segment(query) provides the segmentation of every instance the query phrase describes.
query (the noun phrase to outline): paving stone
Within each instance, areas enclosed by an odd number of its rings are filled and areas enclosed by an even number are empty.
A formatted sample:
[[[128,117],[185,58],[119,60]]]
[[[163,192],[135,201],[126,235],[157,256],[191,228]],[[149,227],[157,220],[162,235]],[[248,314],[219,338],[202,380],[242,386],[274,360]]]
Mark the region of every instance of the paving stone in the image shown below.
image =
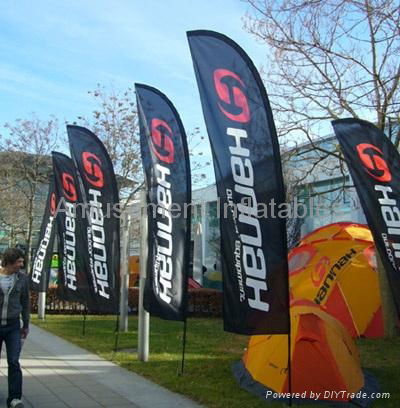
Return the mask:
[[[23,400],[26,408],[152,408],[197,408],[201,406],[186,398],[171,392],[149,381],[116,365],[65,341],[45,331],[33,326],[29,336],[23,347],[21,358],[21,366],[23,370]],[[6,359],[3,350],[0,366],[0,408],[6,408],[7,388],[7,374]]]

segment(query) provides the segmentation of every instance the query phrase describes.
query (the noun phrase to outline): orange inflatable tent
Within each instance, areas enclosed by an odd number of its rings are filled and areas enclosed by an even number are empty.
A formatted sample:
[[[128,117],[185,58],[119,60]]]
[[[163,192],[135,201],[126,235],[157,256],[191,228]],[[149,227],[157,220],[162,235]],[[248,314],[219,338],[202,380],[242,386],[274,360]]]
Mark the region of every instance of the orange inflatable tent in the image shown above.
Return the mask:
[[[292,372],[291,389],[292,395],[297,394],[294,398],[297,402],[303,401],[350,403],[350,406],[368,406],[368,401],[360,397],[363,392],[369,392],[378,388],[375,379],[369,375],[365,377],[361,369],[358,352],[353,340],[341,323],[310,301],[296,301],[291,308],[291,368]],[[289,392],[288,377],[288,354],[287,335],[259,335],[251,337],[246,351],[241,361],[234,366],[234,374],[241,386],[249,391],[269,400],[287,400],[284,395]]]
[[[375,263],[375,248],[370,230],[365,225],[350,223],[336,223],[319,228],[303,238],[298,247],[291,250],[289,254],[290,286],[290,295],[292,300],[299,299],[308,299],[318,304],[331,315],[340,320],[352,336],[377,337],[383,337],[383,321],[378,276]]]

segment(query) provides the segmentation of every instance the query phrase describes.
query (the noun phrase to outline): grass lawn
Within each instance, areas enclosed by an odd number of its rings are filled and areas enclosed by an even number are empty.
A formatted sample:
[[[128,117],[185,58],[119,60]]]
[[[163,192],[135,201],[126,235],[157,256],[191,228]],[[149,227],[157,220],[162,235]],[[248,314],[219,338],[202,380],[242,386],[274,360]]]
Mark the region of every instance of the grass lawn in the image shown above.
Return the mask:
[[[88,316],[86,324],[86,336],[82,336],[82,316],[48,315],[43,323],[33,316],[32,322],[40,327],[58,335],[82,347],[143,376],[171,390],[185,395],[208,407],[223,408],[254,408],[270,406],[275,407],[287,406],[280,403],[268,404],[239,387],[231,372],[231,364],[240,359],[249,337],[231,334],[223,331],[221,319],[189,318],[188,324],[185,371],[183,376],[179,375],[181,366],[182,346],[182,323],[161,320],[156,318],[151,318],[150,337],[150,360],[146,363],[137,361],[136,353],[113,352],[114,342],[115,317],[103,316]],[[396,408],[400,406],[400,338],[388,340],[362,340],[357,341],[361,355],[363,368],[367,369],[377,376],[381,384],[381,392],[391,392],[391,399],[375,401],[374,407],[391,407]],[[137,317],[130,317],[129,324],[130,332],[120,334],[119,348],[137,348]],[[326,405],[300,405],[306,407],[326,407]]]

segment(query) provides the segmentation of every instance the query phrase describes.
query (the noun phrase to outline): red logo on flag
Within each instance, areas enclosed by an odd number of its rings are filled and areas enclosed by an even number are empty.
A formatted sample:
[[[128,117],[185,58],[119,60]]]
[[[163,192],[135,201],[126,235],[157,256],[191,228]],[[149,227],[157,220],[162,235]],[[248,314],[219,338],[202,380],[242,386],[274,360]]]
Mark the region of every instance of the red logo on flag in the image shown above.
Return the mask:
[[[172,138],[172,131],[169,125],[164,121],[160,119],[154,118],[151,122],[151,129],[152,149],[155,155],[162,161],[169,164],[174,162],[174,144]]]
[[[328,268],[330,264],[330,260],[328,257],[324,256],[325,257],[322,257],[311,271],[311,278],[312,282],[315,287],[319,287],[325,276]]]
[[[69,174],[67,173],[63,173],[62,176],[62,180],[64,195],[68,200],[73,202],[77,201],[77,194],[75,186],[73,177]]]
[[[85,172],[84,176],[89,183],[95,187],[100,188],[104,187],[104,177],[103,172],[101,166],[101,161],[98,156],[92,153],[88,152],[82,152],[82,159]]]
[[[53,216],[55,214],[56,210],[56,198],[55,193],[52,193],[50,199],[50,214]]]
[[[214,85],[220,101],[218,105],[225,116],[234,121],[242,123],[246,123],[250,121],[250,112],[247,98],[241,88],[246,88],[240,77],[231,71],[224,69],[218,69],[214,71]]]
[[[358,145],[357,145],[356,149],[360,159],[362,162],[368,174],[376,180],[382,182],[387,182],[391,181],[392,177],[391,173],[386,162],[383,157],[383,152],[378,148],[371,144],[363,143]]]

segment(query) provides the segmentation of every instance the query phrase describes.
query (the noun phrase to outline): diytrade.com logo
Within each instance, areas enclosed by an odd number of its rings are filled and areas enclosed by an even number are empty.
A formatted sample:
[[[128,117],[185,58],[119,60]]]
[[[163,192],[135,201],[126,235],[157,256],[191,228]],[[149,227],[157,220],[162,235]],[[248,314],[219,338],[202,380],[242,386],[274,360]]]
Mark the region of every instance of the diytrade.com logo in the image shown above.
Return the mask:
[[[265,399],[274,399],[278,400],[285,399],[308,400],[343,401],[373,399],[390,399],[390,393],[386,392],[376,392],[368,393],[361,390],[355,393],[343,390],[344,391],[327,390],[322,392],[309,391],[297,392],[293,393],[275,392],[271,390],[268,390],[265,395]]]

